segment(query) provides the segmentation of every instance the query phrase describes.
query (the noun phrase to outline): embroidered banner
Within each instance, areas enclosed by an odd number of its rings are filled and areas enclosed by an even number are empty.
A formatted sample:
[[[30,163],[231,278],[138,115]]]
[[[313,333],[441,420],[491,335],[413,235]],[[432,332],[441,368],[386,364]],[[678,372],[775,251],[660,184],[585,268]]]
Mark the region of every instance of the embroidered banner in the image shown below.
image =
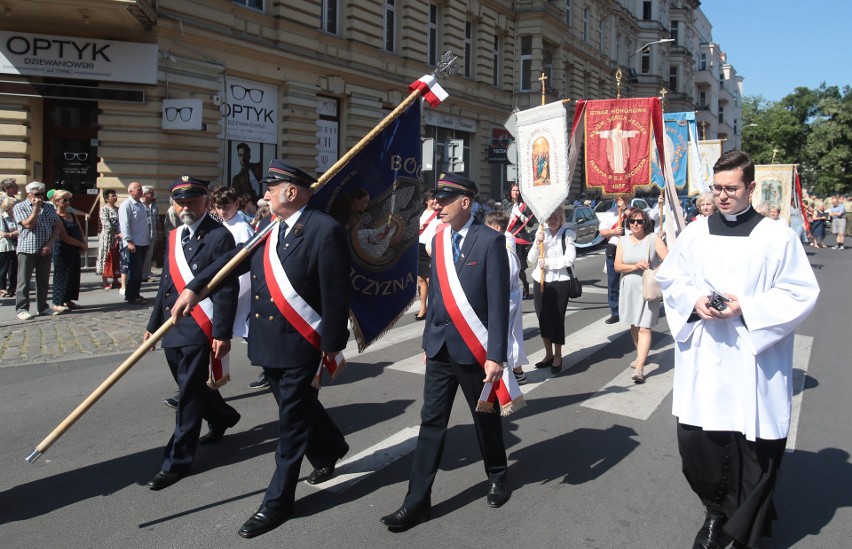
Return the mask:
[[[650,186],[651,170],[652,144],[655,138],[653,125],[658,125],[657,131],[660,135],[656,137],[662,150],[662,114],[659,98],[637,98],[631,99],[596,100],[585,102],[584,122],[586,181],[587,187],[600,187],[605,195],[634,194],[636,187]]]
[[[545,221],[556,208],[560,207],[568,195],[570,184],[568,164],[568,140],[567,112],[561,101],[519,112],[517,112],[517,141],[519,164],[518,174],[521,194],[537,219]]]
[[[350,316],[360,352],[393,326],[415,298],[419,227],[419,220],[422,210],[421,187],[421,147],[420,140],[421,102],[415,101],[408,109],[314,194],[309,207],[321,210],[335,217],[347,230],[352,254],[350,277],[352,288],[350,299]]]
[[[669,160],[676,188],[680,190],[684,189],[688,182],[688,172],[690,145],[697,146],[696,142],[691,140],[695,126],[695,112],[684,112],[682,113],[667,113],[663,114],[665,129],[664,139],[665,157]],[[652,156],[653,164],[652,181],[658,188],[664,188],[665,180],[656,154]]]
[[[710,187],[713,183],[713,166],[722,154],[722,146],[723,140],[703,140],[698,142],[698,156],[696,169],[690,169],[689,174],[689,195],[696,195],[701,193],[710,191]]]
[[[784,219],[789,223],[795,172],[795,164],[773,164],[769,165],[755,165],[755,178],[756,186],[752,198],[752,204],[756,210],[764,215],[768,215],[768,211],[771,206],[776,206],[780,208],[780,217]]]

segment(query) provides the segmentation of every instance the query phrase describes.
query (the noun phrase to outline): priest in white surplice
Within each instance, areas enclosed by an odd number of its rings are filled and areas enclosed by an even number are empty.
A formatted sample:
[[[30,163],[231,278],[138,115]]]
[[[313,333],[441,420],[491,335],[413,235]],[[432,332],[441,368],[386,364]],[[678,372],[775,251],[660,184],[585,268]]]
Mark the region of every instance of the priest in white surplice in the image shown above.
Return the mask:
[[[678,419],[678,442],[685,477],[708,511],[704,522],[695,539],[695,548],[724,547],[733,537],[735,547],[755,547],[775,516],[772,494],[790,426],[792,389],[792,361],[794,330],[814,308],[819,290],[812,268],[794,231],[757,213],[749,203],[755,187],[753,162],[739,150],[723,154],[714,166],[713,191],[718,212],[706,218],[700,217],[682,232],[656,276],[662,288],[668,323],[676,344],[673,402],[673,413]],[[719,293],[713,308],[709,295]]]

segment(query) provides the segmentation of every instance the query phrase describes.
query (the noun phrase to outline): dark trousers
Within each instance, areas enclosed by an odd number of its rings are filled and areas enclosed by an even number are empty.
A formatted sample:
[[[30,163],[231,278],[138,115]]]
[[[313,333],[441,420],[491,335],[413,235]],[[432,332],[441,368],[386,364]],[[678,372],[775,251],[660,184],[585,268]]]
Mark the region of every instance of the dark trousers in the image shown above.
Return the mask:
[[[11,250],[12,251],[0,252],[0,289],[4,289],[11,294],[16,291],[17,281],[17,255],[15,251]]]
[[[757,547],[762,536],[770,534],[771,521],[777,517],[772,500],[772,496],[786,443],[786,439],[748,441],[742,433],[726,431],[706,431],[698,427],[678,423],[677,438],[684,476],[709,512],[724,515],[727,520],[723,528],[732,538],[751,547]]]
[[[457,389],[460,385],[473,417],[477,439],[488,479],[492,482],[504,482],[507,474],[507,462],[500,413],[477,413],[475,409],[483,387],[484,370],[477,364],[460,364],[453,361],[445,347],[433,358],[427,359],[424,389],[424,400],[421,412],[421,424],[414,456],[408,491],[402,506],[409,508],[431,507],[431,490],[442,456],[448,423]]]
[[[30,302],[29,293],[29,285],[31,278],[35,273],[37,313],[41,313],[50,309],[47,298],[52,260],[52,254],[47,255],[22,253],[18,253],[18,265],[16,299],[16,312],[28,311]]]
[[[143,267],[145,256],[147,252],[148,246],[142,246],[136,245],[134,253],[130,253],[129,269],[127,279],[127,285],[125,293],[125,301],[133,301],[139,298],[143,275]]]
[[[264,369],[279,410],[279,440],[275,455],[276,469],[265,494],[264,505],[274,509],[292,510],[302,460],[305,455],[314,468],[330,466],[345,455],[349,448],[341,432],[318,400],[318,390],[311,386],[318,364],[308,364],[301,367],[281,369]]]
[[[620,274],[616,272],[614,265],[614,258],[606,257],[607,278],[608,298],[608,303],[611,311],[611,315],[619,315],[619,301],[620,279]]]
[[[167,347],[163,349],[171,372],[178,385],[180,396],[176,412],[175,431],[166,447],[162,469],[169,472],[185,472],[192,462],[199,438],[202,420],[207,420],[212,427],[230,428],[240,420],[240,414],[225,402],[218,390],[211,389],[206,385],[210,355],[210,344],[179,347]]]
[[[569,298],[569,281],[546,282],[542,292],[540,283],[534,281],[534,304],[539,323],[540,335],[555,344],[562,346],[565,342],[565,315]]]

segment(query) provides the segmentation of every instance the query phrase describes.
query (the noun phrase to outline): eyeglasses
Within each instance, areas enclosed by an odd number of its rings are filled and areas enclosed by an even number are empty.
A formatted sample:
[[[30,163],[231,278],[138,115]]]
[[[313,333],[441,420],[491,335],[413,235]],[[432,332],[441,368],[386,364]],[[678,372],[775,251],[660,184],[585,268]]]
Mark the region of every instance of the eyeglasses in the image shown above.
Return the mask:
[[[88,153],[80,152],[64,152],[64,158],[69,161],[76,159],[80,161],[86,161],[88,157]]]
[[[260,89],[246,88],[236,84],[230,86],[232,97],[236,100],[242,100],[248,95],[251,101],[255,103],[260,103],[263,99],[264,91]]]
[[[737,193],[741,189],[745,188],[745,186],[741,187],[737,186],[730,186],[712,185],[711,188],[713,193],[717,195],[721,194],[724,191],[726,195],[730,196]]]
[[[66,203],[64,202],[70,202],[70,200],[66,198],[62,198],[64,199],[60,199],[60,202]]]
[[[175,121],[178,115],[183,122],[189,122],[192,117],[193,107],[181,107],[183,108],[169,107],[165,108],[165,114],[167,121],[171,122]]]
[[[632,219],[628,220],[628,224],[642,224],[644,223],[644,219],[640,218],[634,218],[636,219]]]
[[[37,198],[41,198],[45,196],[45,193],[39,192],[35,193],[29,193],[33,196]]]

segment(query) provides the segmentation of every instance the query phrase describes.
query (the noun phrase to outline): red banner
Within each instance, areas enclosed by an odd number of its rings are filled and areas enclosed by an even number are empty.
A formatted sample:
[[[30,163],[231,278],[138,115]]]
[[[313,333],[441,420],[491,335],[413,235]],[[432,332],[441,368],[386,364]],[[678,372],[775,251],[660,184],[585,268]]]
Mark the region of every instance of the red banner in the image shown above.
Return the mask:
[[[659,98],[636,98],[586,101],[584,107],[586,181],[587,187],[602,187],[603,194],[633,194],[636,187],[651,185],[651,160],[654,138],[662,136],[662,114]]]

